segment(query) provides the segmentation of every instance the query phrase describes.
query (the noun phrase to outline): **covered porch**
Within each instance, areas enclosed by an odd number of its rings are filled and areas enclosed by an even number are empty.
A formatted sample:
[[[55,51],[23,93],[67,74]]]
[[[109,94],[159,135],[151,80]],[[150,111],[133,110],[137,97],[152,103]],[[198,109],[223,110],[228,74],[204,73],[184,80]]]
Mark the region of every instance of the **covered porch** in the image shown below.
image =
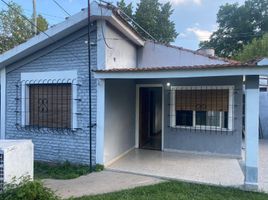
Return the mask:
[[[215,70],[203,70],[191,71],[185,70],[157,71],[151,70],[133,72],[125,71],[96,71],[96,78],[98,78],[97,101],[98,112],[97,119],[97,144],[96,155],[97,163],[103,164],[110,169],[135,173],[173,178],[190,181],[233,186],[240,186],[245,184],[248,188],[258,188],[259,148],[258,131],[259,103],[259,78],[255,71],[249,68],[247,72],[234,68],[226,69],[222,68]],[[152,121],[160,123],[156,126],[150,122],[150,114],[144,118],[145,114],[153,112],[147,109],[149,104],[145,104],[151,97],[143,93],[143,88],[150,88],[150,92],[154,92],[154,88],[159,88],[158,102],[152,107],[155,112],[159,112],[161,117],[154,117]],[[245,159],[242,161],[242,127],[243,105],[243,94],[245,94]],[[143,132],[157,136],[148,148],[143,141]],[[180,106],[177,101],[186,103]],[[203,98],[198,97],[199,93]],[[150,131],[155,129],[160,131]],[[138,168],[140,172],[135,172]],[[155,108],[156,104],[160,107]]]
[[[123,157],[107,167],[108,170],[138,174],[156,177],[200,183],[237,187],[243,187],[244,183],[243,163],[245,158],[240,159],[211,155],[191,154],[187,153],[169,152],[157,151],[138,149],[134,149]],[[259,190],[268,192],[268,177],[267,173],[268,169],[268,161],[267,157],[268,151],[268,140],[260,140],[259,148],[260,150],[259,157],[260,155],[259,170]]]
[[[139,149],[135,149],[107,167],[108,170],[138,174],[174,180],[179,180],[197,183],[203,183],[217,185],[240,187],[244,185],[244,175],[240,164],[241,160],[234,158],[220,156],[188,153],[170,152],[159,151]]]

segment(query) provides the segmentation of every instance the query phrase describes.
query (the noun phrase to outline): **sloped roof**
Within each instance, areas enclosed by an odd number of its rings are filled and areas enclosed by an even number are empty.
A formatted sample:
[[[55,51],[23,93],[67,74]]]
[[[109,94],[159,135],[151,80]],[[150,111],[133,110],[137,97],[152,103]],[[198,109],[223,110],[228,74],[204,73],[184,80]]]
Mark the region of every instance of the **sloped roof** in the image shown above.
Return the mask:
[[[151,67],[133,68],[115,68],[109,69],[93,70],[94,72],[99,73],[121,72],[144,72],[151,71],[149,72],[156,71],[169,71],[186,70],[205,69],[213,69],[232,68],[239,68],[256,67],[256,65],[252,64],[244,64],[238,63],[234,63],[232,64],[227,64],[209,65],[204,65],[186,66],[173,66]]]
[[[179,50],[189,52],[195,55],[199,55],[202,56],[215,60],[221,61],[232,64],[236,64],[241,63],[241,62],[234,60],[220,57],[216,56],[213,56],[201,53],[197,51],[193,50],[178,46],[169,44],[163,43],[152,41],[150,41],[156,44],[164,45],[168,47],[174,48]]]
[[[50,45],[51,44],[76,31],[86,26],[87,26],[88,10],[83,8],[80,12],[70,17],[66,18],[66,20],[52,27],[45,31],[45,33],[41,33],[25,42],[7,51],[0,55],[0,68],[6,66],[35,52],[38,50]],[[91,20],[93,21],[97,19],[104,19],[108,21],[112,24],[117,28],[131,40],[136,44],[142,46],[144,43],[144,39],[135,31],[134,31],[133,27],[128,24],[114,7],[108,5],[104,5],[96,2],[92,2],[91,5]],[[133,31],[128,31],[126,29],[129,29]]]
[[[249,64],[260,65],[265,65],[266,64],[267,66],[268,61],[268,57],[257,57],[259,58],[255,58],[250,60],[245,63]]]

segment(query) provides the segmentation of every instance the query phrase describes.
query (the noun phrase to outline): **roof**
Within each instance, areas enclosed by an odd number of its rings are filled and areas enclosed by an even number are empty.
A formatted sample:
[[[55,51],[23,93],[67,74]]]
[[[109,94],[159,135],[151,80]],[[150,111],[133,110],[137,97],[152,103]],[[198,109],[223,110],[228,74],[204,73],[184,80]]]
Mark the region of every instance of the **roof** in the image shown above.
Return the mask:
[[[234,60],[220,57],[216,56],[213,56],[201,53],[200,52],[189,49],[182,47],[177,46],[165,43],[155,42],[157,41],[150,41],[155,43],[158,44],[165,45],[165,46],[173,48],[184,51],[192,53],[196,55],[198,55],[206,57],[212,59],[221,61],[226,62],[232,64],[236,64],[241,62]]]
[[[268,57],[259,57],[252,59],[246,62],[248,64],[263,65],[267,65],[268,61]]]
[[[102,73],[121,72],[144,72],[163,71],[171,71],[186,70],[205,69],[218,69],[227,68],[225,69],[234,68],[242,68],[253,67],[257,67],[256,65],[252,64],[232,63],[234,64],[227,64],[209,65],[204,65],[186,66],[169,66],[155,67],[151,67],[133,68],[115,68],[109,69],[93,70],[94,72],[98,73]]]
[[[50,28],[43,33],[42,33],[17,46],[12,49],[7,51],[0,55],[0,68],[6,66],[26,57],[36,51],[52,44],[59,40],[84,27],[87,26],[88,9],[82,9],[80,12],[70,17],[66,18],[66,20]],[[137,45],[143,46],[145,40],[135,31],[133,31],[133,27],[124,20],[124,19],[114,7],[93,2],[91,5],[91,20],[93,21],[97,19],[104,19],[108,21],[117,28],[131,40]]]

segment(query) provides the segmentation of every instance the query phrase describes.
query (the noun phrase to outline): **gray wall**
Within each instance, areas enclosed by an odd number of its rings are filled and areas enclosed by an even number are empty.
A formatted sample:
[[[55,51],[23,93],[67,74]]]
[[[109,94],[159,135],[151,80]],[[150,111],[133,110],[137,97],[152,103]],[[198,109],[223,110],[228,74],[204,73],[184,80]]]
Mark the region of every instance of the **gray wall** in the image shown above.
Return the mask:
[[[150,41],[146,41],[144,47],[139,49],[138,52],[138,67],[143,67],[176,66],[185,66],[196,65],[219,64],[224,64],[227,63],[218,59],[214,59],[194,53],[191,51],[176,47],[172,47],[167,45],[155,43]]]
[[[187,151],[206,152],[236,156],[241,156],[242,130],[242,97],[243,93],[242,88],[242,77],[219,77],[215,78],[204,78],[182,79],[154,80],[140,80],[136,83],[149,83],[154,84],[161,83],[165,86],[164,103],[165,106],[164,111],[164,148],[169,149]],[[209,131],[193,130],[170,128],[170,116],[169,118],[170,110],[170,94],[169,90],[166,86],[166,82],[170,82],[174,86],[188,86],[211,85],[234,85],[236,90],[234,97],[234,130],[231,132]]]
[[[85,42],[87,39],[86,33],[87,29],[83,29],[42,50],[31,56],[24,59],[24,60],[14,64],[13,66],[9,66],[7,74],[7,101],[6,136],[7,139],[32,139],[34,144],[35,160],[52,161],[62,161],[69,160],[70,162],[88,164],[89,162],[89,132],[88,128],[89,122],[88,105],[88,55],[87,46]],[[82,100],[78,102],[78,112],[82,114],[78,116],[78,127],[82,129],[70,133],[52,132],[54,133],[46,132],[17,130],[15,124],[20,121],[20,115],[18,115],[18,120],[16,120],[16,100],[16,85],[20,79],[21,72],[38,72],[51,71],[74,70],[78,70],[78,82],[81,83],[81,87],[78,87],[78,98]],[[93,89],[92,98],[92,105],[93,123],[96,123],[96,80],[92,78],[92,85]],[[96,45],[92,45],[92,66],[96,69]],[[93,165],[95,162],[95,139],[96,131],[94,127],[92,136],[93,140]],[[91,34],[92,42],[96,41],[96,31]],[[21,106],[19,101],[18,106],[18,110],[21,110]]]
[[[268,92],[260,92],[260,118],[262,129],[264,134],[264,138],[267,139],[268,139]]]
[[[105,125],[104,148],[104,157],[106,163],[135,146],[135,142],[135,90],[135,82],[132,80],[105,80]]]

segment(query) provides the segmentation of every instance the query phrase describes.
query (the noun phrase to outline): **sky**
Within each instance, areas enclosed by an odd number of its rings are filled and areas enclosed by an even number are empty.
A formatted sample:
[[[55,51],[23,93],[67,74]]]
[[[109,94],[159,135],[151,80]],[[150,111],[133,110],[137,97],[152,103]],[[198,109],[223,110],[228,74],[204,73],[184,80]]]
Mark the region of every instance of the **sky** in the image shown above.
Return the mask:
[[[207,40],[213,31],[217,30],[216,16],[220,6],[229,3],[236,3],[243,4],[245,0],[170,0],[173,6],[174,12],[171,18],[175,23],[176,27],[176,31],[180,34],[179,35],[173,44],[179,46],[190,49],[194,50],[198,49],[199,43],[201,41]],[[68,15],[63,11],[51,0],[36,0],[37,8],[37,12],[43,15],[48,21],[50,26],[58,23],[64,20]],[[83,8],[87,7],[87,0],[57,0],[62,6],[66,10],[71,14],[74,14],[78,12]],[[22,6],[24,10],[26,15],[31,16],[32,12],[32,0],[12,0]],[[132,1],[135,6],[139,1],[124,0],[128,3]],[[5,8],[4,4],[0,0],[0,9]],[[106,0],[115,4],[117,0]],[[160,0],[161,4],[166,2],[169,0]]]

